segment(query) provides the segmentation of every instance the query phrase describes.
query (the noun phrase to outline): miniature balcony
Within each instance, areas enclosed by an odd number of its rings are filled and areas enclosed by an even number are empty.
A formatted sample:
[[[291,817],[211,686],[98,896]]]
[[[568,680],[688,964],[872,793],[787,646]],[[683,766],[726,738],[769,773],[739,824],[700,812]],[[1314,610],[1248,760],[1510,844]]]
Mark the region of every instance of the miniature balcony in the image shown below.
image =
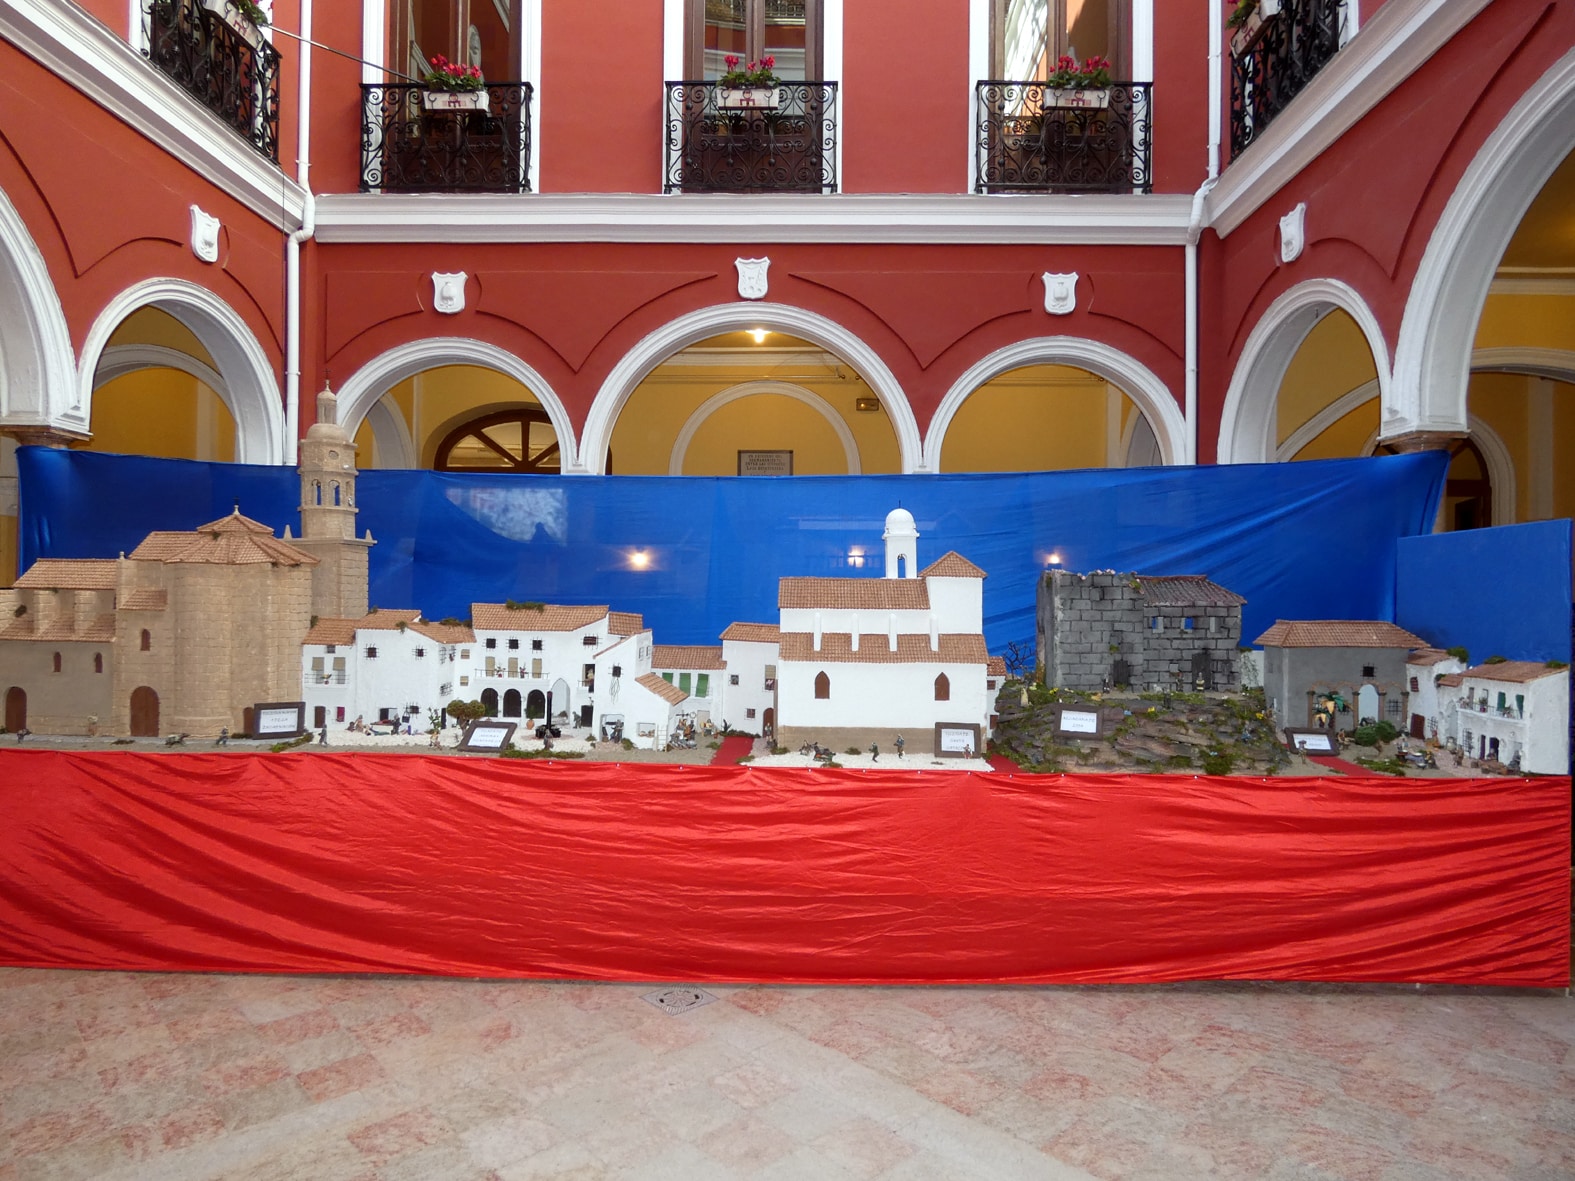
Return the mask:
[[[479,92],[430,92],[419,84],[363,84],[361,190],[389,193],[521,193],[529,191],[530,124],[528,117],[533,88],[526,82],[489,83]]]
[[[1087,90],[1058,90],[1039,81],[980,81],[976,87],[976,191],[983,193],[1151,193],[1151,83],[1115,82],[1106,87]]]
[[[773,87],[739,90],[723,88],[712,82],[666,82],[664,193],[836,193],[838,184],[836,166],[838,88],[836,82],[784,81]]]
[[[227,124],[257,151],[273,162],[278,163],[279,54],[256,29],[220,0],[145,0],[147,43],[145,53],[151,63]]]
[[[1273,15],[1254,14],[1250,21],[1232,33],[1230,121],[1232,157],[1238,156],[1307,85],[1343,45],[1347,7],[1344,0],[1280,0],[1262,6],[1275,9]]]

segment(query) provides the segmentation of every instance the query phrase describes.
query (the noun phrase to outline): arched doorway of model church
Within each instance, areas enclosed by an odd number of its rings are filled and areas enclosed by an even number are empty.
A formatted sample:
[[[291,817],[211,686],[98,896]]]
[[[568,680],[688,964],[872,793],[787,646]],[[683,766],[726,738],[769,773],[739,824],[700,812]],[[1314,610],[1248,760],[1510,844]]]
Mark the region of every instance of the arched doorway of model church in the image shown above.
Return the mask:
[[[497,717],[500,713],[499,696],[496,689],[488,687],[482,690],[479,700],[482,704],[484,715],[488,717]]]
[[[939,405],[924,444],[927,470],[947,472],[1032,471],[1145,466],[1182,462],[1185,457],[1185,434],[1180,409],[1161,381],[1138,362],[1100,343],[1059,337],[1021,343],[986,358],[961,376]]]
[[[530,720],[537,720],[545,717],[546,709],[546,697],[543,691],[536,689],[528,692],[525,705],[525,716]]]
[[[792,305],[742,301],[700,309],[670,322],[641,339],[612,368],[587,415],[581,447],[585,471],[604,472],[610,453],[620,474],[734,475],[741,471],[764,474],[894,473],[920,470],[922,449],[911,407],[889,367],[872,347],[834,320]]]
[[[517,718],[521,716],[521,695],[519,690],[511,688],[503,693],[501,716],[508,718]]]
[[[131,691],[129,703],[129,734],[134,737],[157,737],[160,731],[160,701],[157,692],[149,686],[140,686]]]
[[[27,722],[27,695],[24,689],[18,686],[11,686],[6,693],[4,707],[4,725],[8,733],[17,733],[26,728]]]
[[[856,369],[832,352],[803,338],[763,330],[725,333],[699,341],[670,355],[640,381],[626,400],[613,428],[605,469],[619,474],[708,476],[896,473],[902,469],[899,441],[877,395]]]
[[[90,328],[83,350],[78,395],[89,416],[89,449],[151,456],[272,464],[285,458],[285,417],[273,363],[242,318],[211,291],[178,279],[157,279],[136,285],[113,299]]]
[[[439,338],[410,342],[380,355],[360,368],[338,388],[340,420],[357,442],[357,464],[364,469],[420,468],[493,474],[558,474],[573,467],[577,447],[568,415],[555,391],[534,367],[501,347],[467,338]]]

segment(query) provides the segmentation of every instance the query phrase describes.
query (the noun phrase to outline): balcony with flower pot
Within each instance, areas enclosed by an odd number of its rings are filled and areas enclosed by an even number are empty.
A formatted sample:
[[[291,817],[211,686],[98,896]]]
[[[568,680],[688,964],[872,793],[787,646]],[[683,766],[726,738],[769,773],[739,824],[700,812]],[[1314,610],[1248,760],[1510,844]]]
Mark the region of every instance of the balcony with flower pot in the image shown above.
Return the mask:
[[[523,82],[487,83],[478,68],[447,62],[440,54],[419,83],[363,84],[363,107],[361,191],[474,193],[529,192],[530,122],[531,85]]]
[[[1238,0],[1226,22],[1231,44],[1231,153],[1238,156],[1304,88],[1336,54],[1346,38],[1347,5],[1341,0]]]
[[[1097,193],[1152,192],[1150,129],[1151,83],[1112,81],[1107,60],[1093,56],[1081,62],[1063,56],[1045,79],[1022,81],[994,80],[976,84],[976,192]]]
[[[257,152],[278,163],[279,54],[261,32],[268,23],[267,13],[250,0],[145,0],[146,55],[149,61],[245,139]]]
[[[775,60],[770,56],[746,64],[730,54],[727,72],[716,80],[666,83],[664,192],[836,193],[837,83],[781,80],[774,72]]]

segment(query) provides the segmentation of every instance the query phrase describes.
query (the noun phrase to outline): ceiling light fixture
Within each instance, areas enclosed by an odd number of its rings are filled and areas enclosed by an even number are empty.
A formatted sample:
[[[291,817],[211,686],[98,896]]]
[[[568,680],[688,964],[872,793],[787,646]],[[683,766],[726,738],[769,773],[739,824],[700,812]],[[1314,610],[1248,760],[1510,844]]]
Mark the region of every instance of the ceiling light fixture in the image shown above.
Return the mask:
[[[763,344],[768,334],[768,330],[761,328],[756,328],[749,331],[756,344]]]

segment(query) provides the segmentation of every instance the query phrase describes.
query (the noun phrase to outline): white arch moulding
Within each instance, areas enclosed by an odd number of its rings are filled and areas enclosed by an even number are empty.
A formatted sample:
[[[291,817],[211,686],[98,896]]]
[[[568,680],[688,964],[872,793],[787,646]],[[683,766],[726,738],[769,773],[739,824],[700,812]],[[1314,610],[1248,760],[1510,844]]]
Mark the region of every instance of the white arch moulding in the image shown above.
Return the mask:
[[[725,406],[735,401],[759,395],[776,395],[793,399],[807,406],[826,420],[842,445],[847,466],[847,475],[861,474],[861,463],[856,441],[848,425],[829,402],[803,387],[779,380],[756,380],[735,385],[710,397],[690,415],[680,430],[671,452],[668,475],[683,475],[683,465],[687,450],[695,435],[707,419]]]
[[[212,359],[219,381],[213,388],[225,403],[236,423],[236,462],[258,464],[282,464],[286,455],[284,410],[277,377],[267,355],[241,317],[214,293],[188,281],[170,278],[156,278],[139,283],[118,294],[100,313],[89,332],[83,348],[77,389],[84,415],[90,423],[92,392],[102,383],[97,376],[112,334],[129,315],[146,306],[156,307],[180,322],[196,336]]]
[[[589,412],[580,449],[579,473],[599,474],[604,471],[606,454],[617,419],[637,385],[658,365],[683,348],[720,333],[758,327],[808,340],[833,354],[854,369],[878,397],[897,436],[903,473],[925,472],[917,424],[904,392],[887,366],[871,347],[838,323],[816,313],[790,305],[751,301],[711,306],[682,316],[651,332],[618,361],[602,385]]]
[[[1407,299],[1395,353],[1392,412],[1386,408],[1380,436],[1388,439],[1414,430],[1456,432],[1466,429],[1466,405],[1473,343],[1492,279],[1508,244],[1534,199],[1575,144],[1575,51],[1571,50],[1531,85],[1485,142],[1466,170],[1431,235]]]
[[[89,431],[88,416],[76,397],[76,360],[67,319],[43,257],[25,223],[4,192],[0,190],[0,306],[6,309],[0,320],[0,425],[51,428],[83,436]]]
[[[1388,346],[1376,317],[1358,291],[1338,279],[1315,278],[1299,283],[1278,296],[1250,332],[1228,386],[1221,419],[1217,450],[1217,463],[1272,463],[1276,454],[1277,401],[1281,385],[1293,358],[1314,327],[1336,308],[1350,316],[1366,339],[1376,370],[1377,391],[1384,407],[1390,405],[1391,371]]]
[[[519,381],[542,406],[554,428],[565,473],[574,464],[578,449],[572,423],[559,396],[535,368],[503,348],[480,340],[460,337],[441,337],[408,342],[372,358],[338,388],[341,421],[352,437],[384,395],[394,385],[427,370],[452,365],[468,365],[491,369]]]
[[[418,468],[419,456],[409,429],[402,416],[390,407],[386,398],[380,398],[368,411],[365,421],[372,431],[376,467],[383,470]]]
[[[960,407],[976,389],[1008,371],[1031,365],[1049,364],[1068,365],[1092,372],[1116,386],[1134,401],[1153,429],[1163,465],[1176,465],[1185,461],[1186,422],[1182,411],[1161,379],[1134,357],[1099,341],[1077,337],[1039,337],[1012,343],[980,359],[959,377],[941,401],[932,420],[924,444],[924,471],[941,472],[941,455],[947,430]]]
[[[1488,525],[1515,524],[1517,501],[1516,469],[1511,451],[1497,432],[1483,420],[1474,415],[1468,415],[1467,426],[1471,441],[1476,444],[1486,466],[1486,473],[1492,492],[1493,510]],[[1368,436],[1361,453],[1363,457],[1372,456],[1383,441],[1376,430]],[[1444,507],[1440,503],[1440,522]],[[1435,526],[1436,532],[1442,526]]]

